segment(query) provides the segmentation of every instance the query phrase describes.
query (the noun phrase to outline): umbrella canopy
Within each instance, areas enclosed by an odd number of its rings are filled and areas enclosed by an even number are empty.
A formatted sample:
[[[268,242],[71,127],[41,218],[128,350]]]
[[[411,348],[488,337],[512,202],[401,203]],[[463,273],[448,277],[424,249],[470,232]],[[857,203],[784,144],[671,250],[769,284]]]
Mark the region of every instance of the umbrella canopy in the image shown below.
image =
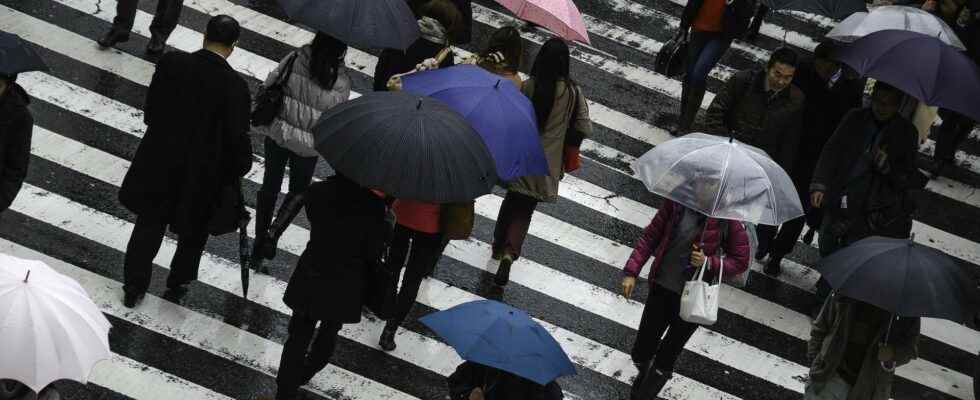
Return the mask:
[[[965,46],[949,25],[929,12],[914,7],[904,6],[879,6],[868,12],[862,12],[856,13],[845,19],[827,34],[825,37],[844,42],[852,42],[874,32],[885,30],[902,30],[916,32],[940,39],[945,43],[961,50],[966,50]]]
[[[896,87],[928,105],[950,109],[976,120],[980,120],[980,75],[980,70],[974,62],[955,48],[944,43],[939,39],[914,32],[898,30],[885,30],[870,34],[836,51],[834,57],[850,66],[862,75],[883,81]]]
[[[823,278],[843,295],[871,304],[903,317],[930,317],[962,322],[973,317],[975,302],[973,280],[951,258],[939,251],[916,243],[910,240],[879,237],[871,237],[859,241],[834,253],[820,261],[817,267]]]
[[[420,37],[420,32],[414,15],[406,2],[401,0],[279,0],[284,10],[291,19],[316,30],[326,33],[352,46],[362,47],[387,48],[405,50]]]
[[[803,215],[802,207],[794,185],[787,173],[761,150],[732,139],[698,133],[693,133],[664,142],[642,156],[631,165],[633,170],[650,191],[711,217],[752,222],[758,224],[777,225]]]
[[[453,67],[426,71],[408,75],[403,78],[403,90],[441,100],[463,116],[480,135],[494,159],[498,177],[505,182],[524,176],[549,174],[549,166],[541,143],[533,105],[527,97],[510,81],[474,65],[460,65]]]
[[[0,31],[0,75],[10,76],[29,71],[47,71],[48,67],[30,45],[26,43],[23,39],[16,35]]]
[[[441,101],[404,92],[371,92],[357,99],[342,103],[324,113],[314,128],[315,148],[333,168],[363,186],[379,190],[397,198],[439,203],[465,202],[490,192],[497,179],[494,161],[480,136],[461,115]]]
[[[590,42],[582,15],[572,0],[495,0],[520,18],[546,28],[566,39],[579,41],[589,44]]]
[[[108,334],[111,325],[79,284],[70,278],[57,272],[42,262],[22,259],[0,253],[0,339],[0,377],[17,380],[37,392],[55,380],[68,379],[85,383],[94,364],[110,357]]]
[[[555,339],[542,327],[523,311],[493,300],[482,300],[462,304],[443,311],[424,316],[420,321],[442,337],[465,360],[499,369],[544,385],[562,376],[574,375],[576,371],[571,361]]]
[[[829,17],[838,20],[846,18],[854,13],[859,12],[867,11],[865,0],[761,0],[764,4],[775,10],[793,10],[817,14]]]

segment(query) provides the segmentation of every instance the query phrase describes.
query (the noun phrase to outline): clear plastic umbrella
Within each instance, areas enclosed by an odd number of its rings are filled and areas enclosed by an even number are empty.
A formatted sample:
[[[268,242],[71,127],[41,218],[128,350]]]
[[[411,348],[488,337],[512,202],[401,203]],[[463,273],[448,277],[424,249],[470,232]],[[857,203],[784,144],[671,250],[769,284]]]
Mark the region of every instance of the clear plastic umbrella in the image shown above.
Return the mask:
[[[714,218],[744,221],[758,224],[777,225],[803,215],[803,211],[796,189],[787,173],[761,150],[733,139],[698,133],[694,133],[662,143],[639,158],[631,167],[650,191]]]
[[[872,33],[884,30],[903,30],[915,32],[940,39],[945,43],[964,51],[967,49],[950,26],[940,19],[928,12],[915,7],[903,6],[881,6],[873,9],[869,12],[857,12],[845,19],[827,34],[827,38],[844,42],[853,42]]]

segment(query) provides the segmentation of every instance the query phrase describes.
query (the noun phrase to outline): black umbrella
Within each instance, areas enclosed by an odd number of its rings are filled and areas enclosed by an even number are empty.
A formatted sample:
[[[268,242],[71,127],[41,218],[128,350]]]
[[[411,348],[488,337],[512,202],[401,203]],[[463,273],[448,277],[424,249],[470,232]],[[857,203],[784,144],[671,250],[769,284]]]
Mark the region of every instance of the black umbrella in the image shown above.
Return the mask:
[[[972,317],[976,298],[972,279],[950,257],[935,249],[915,243],[911,240],[879,237],[870,237],[857,242],[821,260],[817,267],[821,274],[837,291],[845,296],[874,305],[902,317],[935,317],[960,322]]]
[[[239,244],[240,268],[241,280],[243,292],[243,297],[247,299],[248,287],[249,289],[250,259],[250,248],[248,238],[247,226],[250,220],[250,216],[248,212],[243,210],[243,215],[239,222]]]
[[[864,0],[762,0],[763,4],[775,10],[790,10],[806,12],[826,16],[837,20],[841,20],[856,12],[866,12],[867,8]]]
[[[10,33],[0,31],[0,75],[10,76],[29,71],[46,71],[49,69],[44,62],[31,46],[18,36]]]
[[[333,168],[363,186],[380,190],[393,197],[439,203],[465,202],[490,192],[497,180],[495,162],[480,136],[462,116],[441,101],[404,92],[373,92],[334,107],[322,115],[315,128],[315,148]]]
[[[279,0],[285,12],[295,21],[314,29],[328,34],[352,46],[361,47],[388,48],[405,50],[421,35],[414,15],[405,0]]]

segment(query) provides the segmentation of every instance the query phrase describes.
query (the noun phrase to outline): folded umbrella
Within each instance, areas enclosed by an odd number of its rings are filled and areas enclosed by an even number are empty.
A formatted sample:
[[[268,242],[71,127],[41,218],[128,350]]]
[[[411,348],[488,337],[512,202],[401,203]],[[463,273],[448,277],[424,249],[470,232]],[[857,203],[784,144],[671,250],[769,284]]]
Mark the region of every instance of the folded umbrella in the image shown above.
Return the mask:
[[[362,47],[385,48],[404,50],[420,37],[420,32],[414,15],[405,0],[278,0],[288,16],[296,22],[325,33],[352,46]]]
[[[441,203],[466,202],[489,193],[497,181],[496,168],[492,157],[480,136],[461,115],[441,101],[404,92],[373,92],[334,107],[323,114],[314,128],[315,148],[333,168],[363,186],[379,190],[395,198]]]
[[[966,50],[965,46],[949,25],[929,12],[914,7],[904,6],[879,6],[868,12],[862,12],[856,13],[846,18],[825,36],[828,38],[844,42],[852,42],[874,32],[885,30],[903,30],[921,33],[928,36],[935,37],[950,45],[962,50]]]
[[[762,3],[774,10],[790,10],[806,12],[826,16],[838,20],[846,18],[854,13],[859,12],[867,11],[865,0],[762,0]]]
[[[582,15],[572,0],[495,0],[512,12],[519,18],[541,26],[568,40],[574,40],[586,43],[590,43]]]
[[[248,238],[248,233],[247,229],[251,216],[248,211],[243,209],[239,221],[239,242],[240,270],[240,275],[243,293],[243,297],[247,298],[250,280],[250,259],[251,251]]]
[[[525,312],[505,304],[491,300],[481,300],[461,304],[446,310],[424,316],[419,320],[440,336],[465,360],[499,369],[544,385],[562,376],[573,375],[576,371],[571,361],[554,338]]]
[[[510,81],[474,65],[460,65],[455,67],[433,70],[407,75],[402,79],[403,90],[444,101],[452,109],[460,113],[480,135],[494,159],[498,177],[505,182],[522,176],[549,175],[549,167],[541,142],[533,106],[529,99]]]
[[[953,259],[938,250],[916,243],[911,240],[880,237],[869,237],[854,243],[821,260],[816,267],[823,278],[840,293],[848,297],[874,305],[902,317],[928,317],[945,319],[963,323],[974,316],[976,303],[974,281]]]
[[[0,75],[9,76],[15,75],[23,72],[36,71],[46,71],[49,69],[44,62],[31,46],[18,36],[10,33],[0,31]]]
[[[860,74],[892,85],[926,104],[952,110],[976,120],[980,119],[980,71],[974,62],[955,48],[944,43],[940,39],[915,32],[899,30],[885,30],[870,34],[835,51],[834,57],[850,66]]]
[[[756,224],[777,225],[804,215],[796,189],[787,173],[761,150],[730,138],[698,133],[693,133],[662,143],[639,158],[632,164],[632,168],[648,190],[711,217],[751,222]]]
[[[85,383],[95,363],[110,358],[108,335],[111,325],[78,282],[59,273],[40,261],[26,260],[0,253],[0,339],[0,377],[16,380],[38,392],[52,382],[62,379],[68,379]]]

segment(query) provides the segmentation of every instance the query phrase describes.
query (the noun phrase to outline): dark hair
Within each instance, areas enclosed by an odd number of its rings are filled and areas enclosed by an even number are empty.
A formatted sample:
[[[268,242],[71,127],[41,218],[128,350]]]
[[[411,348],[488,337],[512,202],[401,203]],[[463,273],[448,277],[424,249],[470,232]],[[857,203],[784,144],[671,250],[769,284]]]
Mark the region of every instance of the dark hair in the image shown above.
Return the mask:
[[[311,75],[322,88],[330,90],[335,84],[337,79],[340,66],[344,61],[343,57],[348,47],[347,44],[325,33],[318,31],[315,36],[311,44],[311,48],[310,71]]]
[[[879,92],[883,94],[893,94],[897,96],[900,101],[905,94],[903,91],[892,85],[885,82],[879,80],[875,82],[874,88],[872,92],[873,96]]]
[[[504,26],[493,32],[488,40],[487,47],[481,55],[481,57],[486,57],[493,53],[498,52],[504,56],[504,66],[508,69],[515,71],[519,69],[523,55],[523,51],[524,47],[520,32],[516,27],[510,26]]]
[[[3,80],[9,83],[12,83],[16,82],[18,74],[9,75],[5,74],[0,74],[0,80]]]
[[[814,59],[830,59],[835,49],[834,44],[828,41],[822,41],[813,49]]]
[[[531,73],[534,80],[534,94],[532,100],[540,129],[543,129],[549,118],[555,102],[558,81],[565,80],[569,88],[573,83],[569,77],[570,53],[567,45],[561,38],[553,38],[544,43],[537,55]]]
[[[460,11],[453,2],[446,0],[430,0],[419,8],[418,15],[421,17],[429,17],[434,19],[440,23],[446,31],[447,40],[451,42],[456,38],[460,29],[462,29],[463,21],[463,17]],[[358,0],[362,2],[367,0]]]
[[[233,46],[240,36],[240,26],[237,20],[227,15],[221,15],[213,16],[207,24],[205,36],[205,40],[209,42],[221,44],[229,47]]]
[[[787,47],[780,47],[773,52],[767,64],[767,68],[772,68],[776,63],[787,65],[793,67],[797,67],[799,55],[795,51]]]

